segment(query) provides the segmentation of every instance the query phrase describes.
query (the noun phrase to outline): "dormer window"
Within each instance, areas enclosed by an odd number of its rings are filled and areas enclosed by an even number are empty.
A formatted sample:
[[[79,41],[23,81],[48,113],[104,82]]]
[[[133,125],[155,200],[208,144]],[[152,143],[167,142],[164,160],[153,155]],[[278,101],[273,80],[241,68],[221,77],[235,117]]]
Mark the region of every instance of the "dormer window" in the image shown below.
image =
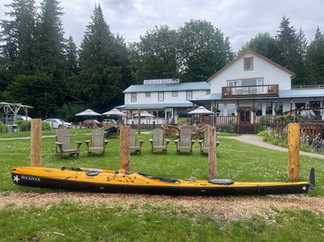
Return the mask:
[[[244,58],[244,71],[248,71],[253,70],[253,57],[248,57]]]

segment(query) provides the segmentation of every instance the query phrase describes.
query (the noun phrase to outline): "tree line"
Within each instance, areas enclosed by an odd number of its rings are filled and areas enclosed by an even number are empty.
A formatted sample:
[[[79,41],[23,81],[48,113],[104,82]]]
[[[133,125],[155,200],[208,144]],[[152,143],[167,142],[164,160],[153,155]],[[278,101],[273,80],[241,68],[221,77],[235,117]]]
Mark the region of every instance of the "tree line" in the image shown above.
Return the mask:
[[[58,0],[42,0],[40,7],[36,6],[35,0],[13,0],[7,7],[9,20],[1,20],[0,25],[1,29],[0,82],[0,97],[2,101],[23,103],[35,107],[30,111],[30,116],[43,118],[59,116],[68,120],[73,119],[74,114],[85,108],[92,108],[99,112],[104,112],[117,105],[123,104],[123,96],[122,91],[132,84],[142,84],[144,79],[153,79],[174,78],[186,82],[206,81],[212,75],[234,59],[235,54],[231,49],[229,39],[217,28],[207,21],[201,20],[191,20],[175,31],[166,25],[157,26],[143,35],[138,42],[127,44],[121,35],[111,33],[109,26],[104,17],[100,5],[96,5],[79,47],[77,47],[72,38],[65,39],[61,17],[63,13]],[[293,84],[324,84],[324,42],[323,35],[318,27],[314,40],[308,45],[301,29],[298,33],[290,24],[288,18],[283,18],[276,36],[272,37],[267,33],[261,33],[254,37],[240,50],[238,54],[248,48],[252,49],[296,73],[297,77],[293,80]],[[84,100],[84,105],[77,105],[69,100]]]

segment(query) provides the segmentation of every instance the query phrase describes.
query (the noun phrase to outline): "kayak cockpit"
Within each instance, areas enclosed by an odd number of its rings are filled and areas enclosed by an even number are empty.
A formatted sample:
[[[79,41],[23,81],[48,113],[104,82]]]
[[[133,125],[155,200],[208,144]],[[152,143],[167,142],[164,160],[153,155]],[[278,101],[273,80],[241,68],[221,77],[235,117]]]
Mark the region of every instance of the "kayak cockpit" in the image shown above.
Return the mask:
[[[169,183],[176,184],[180,183],[182,182],[176,179],[167,178],[163,177],[159,177],[146,174],[140,173],[138,173],[138,174],[147,178],[150,179],[157,181]]]

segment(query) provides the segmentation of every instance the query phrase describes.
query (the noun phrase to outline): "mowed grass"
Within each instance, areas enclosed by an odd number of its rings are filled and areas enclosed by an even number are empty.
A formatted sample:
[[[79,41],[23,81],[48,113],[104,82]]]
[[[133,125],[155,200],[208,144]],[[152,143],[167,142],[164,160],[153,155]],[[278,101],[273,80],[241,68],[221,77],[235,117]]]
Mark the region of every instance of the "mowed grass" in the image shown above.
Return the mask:
[[[319,212],[294,209],[284,210],[269,209],[260,216],[255,215],[250,218],[234,220],[216,219],[207,212],[200,212],[196,209],[191,210],[171,203],[166,205],[159,205],[151,203],[148,195],[147,203],[143,204],[134,203],[125,208],[117,205],[108,207],[104,202],[97,204],[87,204],[80,202],[71,202],[51,203],[41,206],[28,206],[20,208],[13,204],[9,204],[0,210],[0,241],[106,241],[261,241],[323,241],[324,231],[324,221],[323,214]],[[219,136],[220,144],[217,155],[217,168],[218,178],[229,178],[238,181],[287,181],[287,175],[288,153],[270,150],[243,143]],[[167,154],[156,151],[152,154],[150,150],[150,142],[151,134],[140,134],[137,138],[144,140],[142,155],[131,154],[131,170],[159,176],[182,179],[187,178],[208,179],[208,155],[200,155],[198,142],[194,146],[193,155],[188,152],[176,153],[176,146],[171,138]],[[79,158],[66,156],[62,159],[54,156],[55,150],[55,137],[42,138],[42,166],[61,168],[63,166],[101,168],[105,169],[116,170],[120,169],[120,139],[110,137],[105,156],[100,153],[94,153],[88,157],[85,144],[81,145],[81,153]],[[0,195],[4,198],[10,192],[35,192],[40,193],[59,192],[65,191],[37,188],[21,187],[13,184],[10,173],[12,166],[30,166],[30,140],[1,140],[0,145],[0,161],[2,165],[0,176]],[[323,160],[300,155],[299,172],[300,180],[308,180],[309,171],[312,166],[316,171],[316,189],[305,196],[324,196],[324,164]],[[85,131],[76,131],[72,137],[72,141],[82,141],[89,140],[91,130]]]
[[[170,204],[162,206],[153,206],[149,203],[141,204],[133,204],[128,208],[123,208],[119,206],[107,207],[104,203],[90,206],[80,203],[72,203],[64,201],[58,204],[48,204],[42,207],[33,206],[18,208],[10,204],[0,211],[0,240],[9,241],[323,241],[323,227],[324,221],[323,214],[317,214],[313,212],[300,210],[271,210],[264,216],[252,216],[252,218],[233,221],[217,220],[207,215],[191,211],[180,206],[174,206]]]
[[[260,181],[264,182],[277,181],[286,181],[288,176],[287,174],[288,154],[284,152],[275,151],[243,143],[220,136],[218,139],[221,143],[218,149],[217,156],[217,178],[232,179],[236,181]],[[181,179],[189,178],[202,179],[208,179],[209,168],[208,167],[208,154],[200,155],[198,142],[194,145],[193,154],[185,151],[180,154],[176,154],[176,146],[171,138],[167,154],[157,151],[152,154],[149,140],[152,134],[139,134],[138,140],[142,139],[144,142],[141,155],[131,153],[131,161],[130,166],[132,171],[140,172],[158,176]],[[87,167],[114,170],[120,169],[120,138],[109,138],[109,142],[104,157],[100,152],[87,155],[85,143],[81,145],[81,153],[79,157],[65,155],[62,159],[54,156],[55,150],[55,137],[42,138],[42,166],[49,167],[60,168],[64,166],[73,167]],[[16,140],[0,140],[0,160],[3,171],[0,175],[0,191],[33,191],[38,190],[42,191],[44,189],[26,188],[17,186],[12,183],[10,176],[12,166],[30,166],[30,140]],[[310,168],[314,166],[316,173],[316,189],[309,195],[324,195],[324,163],[322,159],[315,158],[304,156],[300,156],[299,167],[299,176],[301,181],[307,181],[308,179]],[[90,139],[89,129],[88,132],[74,130],[75,134],[71,136],[72,141],[84,141]],[[72,147],[77,145],[73,143]]]

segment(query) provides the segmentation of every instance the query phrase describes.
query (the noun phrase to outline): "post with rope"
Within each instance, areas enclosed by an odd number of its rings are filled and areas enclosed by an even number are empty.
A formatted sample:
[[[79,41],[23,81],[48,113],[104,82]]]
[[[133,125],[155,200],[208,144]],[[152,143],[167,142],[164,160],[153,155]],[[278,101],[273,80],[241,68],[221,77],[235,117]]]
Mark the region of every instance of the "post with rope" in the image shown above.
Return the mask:
[[[292,123],[288,124],[288,178],[289,180],[297,182],[299,179],[298,175],[299,161],[299,151],[300,131],[300,124],[298,123]]]
[[[42,120],[40,119],[32,119],[31,124],[31,166],[34,167],[40,167],[42,166],[41,162],[42,148],[42,139],[41,134],[42,124]]]
[[[122,125],[120,129],[120,155],[121,169],[123,169],[128,172],[129,170],[130,172],[130,151],[129,147],[130,141],[130,126]]]
[[[215,179],[217,176],[217,148],[216,143],[217,145],[216,138],[216,128],[214,127],[210,127],[208,128],[209,142],[208,146],[209,148],[208,156],[209,166],[209,179]]]

